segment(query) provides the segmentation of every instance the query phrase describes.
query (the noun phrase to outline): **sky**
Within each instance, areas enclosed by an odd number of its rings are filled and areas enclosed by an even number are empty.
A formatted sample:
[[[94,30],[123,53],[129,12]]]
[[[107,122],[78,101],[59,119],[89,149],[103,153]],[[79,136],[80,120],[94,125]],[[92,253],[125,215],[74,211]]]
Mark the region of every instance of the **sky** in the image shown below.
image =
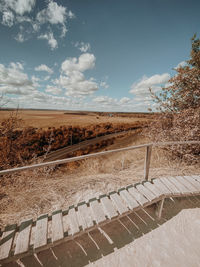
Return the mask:
[[[184,66],[189,57],[191,46],[191,37],[196,33],[200,38],[200,0],[75,0],[0,0],[0,96],[4,96],[0,104],[5,107],[47,109],[108,111],[137,112],[147,112],[149,107],[155,110],[156,106],[149,93],[149,86],[156,93],[160,92],[161,88],[169,85],[169,79],[175,75],[177,66]]]

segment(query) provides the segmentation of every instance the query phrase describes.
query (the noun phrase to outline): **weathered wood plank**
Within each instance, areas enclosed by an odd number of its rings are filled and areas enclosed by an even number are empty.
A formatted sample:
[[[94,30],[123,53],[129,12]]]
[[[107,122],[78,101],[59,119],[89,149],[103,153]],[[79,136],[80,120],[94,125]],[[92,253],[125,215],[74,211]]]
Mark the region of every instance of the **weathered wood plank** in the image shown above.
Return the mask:
[[[69,208],[68,215],[69,221],[71,234],[73,235],[79,232],[80,231],[79,224],[76,212],[74,206],[72,206]]]
[[[181,193],[183,195],[190,193],[190,192],[179,180],[175,177],[168,177],[168,179],[169,179],[171,183],[173,183],[176,187]]]
[[[100,201],[101,202],[105,213],[108,217],[110,219],[114,218],[114,217],[118,216],[118,214],[110,199],[106,196],[108,195],[103,195],[99,197]]]
[[[40,247],[45,246],[47,243],[48,224],[48,214],[44,214],[46,215],[40,215],[42,216],[38,217],[36,224],[35,234],[34,243],[34,249],[36,249]]]
[[[171,183],[171,182],[167,177],[164,177],[160,178],[160,181],[170,190],[172,195],[175,196],[180,196],[181,194],[180,190],[177,189],[176,186],[175,187],[173,183]]]
[[[136,187],[137,190],[142,194],[150,201],[152,201],[156,198],[152,192],[150,191],[145,187],[143,187],[145,186],[141,184],[137,184]]]
[[[87,228],[89,228],[93,226],[94,225],[93,220],[93,216],[92,216],[90,208],[87,206],[85,202],[81,203],[79,203],[77,209],[78,207],[78,209],[77,213],[80,214],[80,218],[81,217],[83,222],[82,225],[83,230]]]
[[[161,179],[153,179],[152,181],[154,185],[158,188],[160,192],[162,192],[163,195],[166,196],[170,197],[171,196],[171,192],[168,187],[165,186],[160,180]]]
[[[192,178],[199,183],[200,183],[200,176],[195,175],[191,175],[193,176],[189,176]]]
[[[135,208],[139,207],[139,204],[131,195],[126,189],[121,189],[123,190],[119,190],[119,192],[120,196],[124,199],[127,204],[127,205],[129,208],[131,210]]]
[[[191,177],[189,176],[184,176],[184,180],[185,179],[194,186],[197,191],[200,192],[200,183]]]
[[[156,197],[158,198],[162,196],[162,192],[159,191],[155,185],[150,182],[144,182],[143,185],[152,192],[155,196]]]
[[[149,173],[150,163],[151,157],[152,145],[150,145],[146,147],[146,154],[145,158],[144,173],[144,180],[148,180]]]
[[[106,220],[105,214],[102,206],[100,202],[98,202],[96,198],[91,199],[89,200],[89,204],[93,214],[95,220],[97,224],[98,224]]]
[[[15,251],[14,253],[15,255],[27,252],[29,248],[30,235],[31,231],[32,224],[33,220],[32,219],[27,221],[22,222],[19,229],[19,233],[17,237]]]
[[[1,260],[5,259],[9,257],[9,255],[13,242],[15,234],[16,228],[17,225],[15,224],[13,225],[6,226],[4,233],[3,231],[2,239],[0,241],[0,260]]]
[[[200,175],[194,175],[190,176],[192,177],[200,182]]]
[[[122,198],[115,192],[112,192],[109,194],[110,198],[113,202],[120,214],[122,214],[128,211],[128,209],[124,203],[123,202]]]
[[[161,218],[162,214],[163,207],[164,203],[164,199],[165,198],[161,199],[162,200],[158,202],[157,205],[156,214],[159,220]]]
[[[177,176],[177,178],[183,185],[189,189],[191,193],[195,194],[196,193],[200,191],[197,189],[196,188],[194,185],[187,181],[187,179],[182,176]]]
[[[148,199],[142,194],[133,186],[128,186],[127,189],[128,191],[132,196],[136,201],[137,199],[137,201],[141,206],[145,205],[148,201]]]
[[[62,210],[59,210],[52,213],[52,242],[55,242],[62,239],[64,236],[63,224],[62,219]]]

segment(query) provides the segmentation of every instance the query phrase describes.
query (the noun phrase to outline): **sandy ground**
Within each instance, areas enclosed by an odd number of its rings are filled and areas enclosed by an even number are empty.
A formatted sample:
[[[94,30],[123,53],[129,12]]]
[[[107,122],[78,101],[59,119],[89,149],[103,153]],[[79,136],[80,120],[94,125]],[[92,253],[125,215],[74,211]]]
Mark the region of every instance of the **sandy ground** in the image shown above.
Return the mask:
[[[200,266],[200,239],[198,238],[200,235],[200,208],[183,210],[177,215],[159,227],[137,239],[131,243],[120,249],[116,249],[114,253],[108,255],[87,266],[103,267],[112,266],[141,267],[139,266],[167,267],[171,266],[176,267],[195,267]]]

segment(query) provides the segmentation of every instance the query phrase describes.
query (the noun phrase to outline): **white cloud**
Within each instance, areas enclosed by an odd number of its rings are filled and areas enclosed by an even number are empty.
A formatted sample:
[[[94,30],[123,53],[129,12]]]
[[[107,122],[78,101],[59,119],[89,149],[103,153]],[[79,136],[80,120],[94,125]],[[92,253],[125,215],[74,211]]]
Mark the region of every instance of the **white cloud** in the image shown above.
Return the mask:
[[[15,36],[15,40],[21,43],[22,43],[26,40],[25,36],[21,33],[18,33],[16,37]]]
[[[127,111],[125,112],[132,111],[145,111],[145,109],[144,102],[137,102],[133,99],[131,99],[127,97],[123,97],[120,99],[118,99],[106,96],[100,96],[93,98],[93,110],[95,107],[95,110],[110,111]],[[147,111],[147,108],[146,109]]]
[[[66,7],[64,7],[60,5],[59,6],[56,2],[50,1],[48,4],[47,8],[44,9],[38,13],[36,18],[40,23],[44,23],[48,22],[52,24],[64,24],[66,19]]]
[[[143,76],[139,81],[132,84],[130,92],[131,93],[135,96],[134,97],[133,104],[139,107],[147,110],[148,107],[150,107],[154,108],[153,103],[149,90],[150,87],[154,93],[158,92],[169,83],[168,82],[170,78],[170,74],[166,73],[162,73],[164,74],[157,74],[150,77]]]
[[[187,62],[185,61],[183,61],[179,63],[175,68],[176,69],[181,68],[179,67],[183,67],[187,65]]]
[[[74,71],[78,71],[83,72],[89,69],[93,69],[95,65],[95,61],[96,59],[94,55],[89,53],[85,53],[81,55],[80,56],[77,60],[77,58],[71,58],[67,59],[62,63],[61,68],[62,72],[67,75],[72,72]]]
[[[5,11],[11,10],[15,12],[17,14],[22,15],[27,12],[28,13],[30,13],[35,5],[35,0],[1,0],[1,9],[3,9]]]
[[[10,11],[8,10],[3,12],[2,20],[2,24],[6,25],[4,26],[12,27],[14,23],[14,14]]]
[[[68,17],[71,19],[75,18],[75,14],[71,12],[73,11],[69,10],[67,13]]]
[[[69,58],[64,61],[61,66],[61,74],[59,78],[60,79],[55,80],[54,83],[59,86],[66,90],[66,95],[70,96],[83,97],[93,93],[97,90],[98,90],[98,86],[94,79],[92,78],[86,80],[83,73],[85,71],[91,69],[95,67],[95,57],[93,54],[85,53],[78,58]]]
[[[123,105],[124,104],[126,104],[130,102],[131,100],[131,99],[127,97],[124,97],[120,99],[119,103]]]
[[[46,8],[37,13],[36,20],[41,24],[47,23],[54,24],[61,24],[62,26],[62,30],[61,37],[63,37],[66,35],[67,31],[66,22],[67,22],[67,18],[71,19],[75,17],[75,15],[70,11],[67,12],[67,8],[61,5],[59,5],[55,2],[51,0],[50,0]]]
[[[2,13],[2,19],[1,23],[9,27],[19,24],[24,26],[23,31],[16,32],[15,40],[22,43],[37,34],[37,39],[43,39],[47,40],[49,45],[52,50],[58,47],[58,43],[54,36],[53,31],[53,25],[60,26],[61,33],[60,36],[62,38],[65,36],[68,30],[67,27],[67,21],[74,18],[76,16],[64,6],[58,4],[52,0],[45,1],[47,6],[42,10],[37,13],[35,17],[28,14],[28,13],[32,12],[35,6],[36,0],[0,0],[0,13]],[[40,28],[47,32],[41,35]],[[44,24],[47,24],[42,27],[40,27]]]
[[[34,84],[34,85],[39,87],[40,86],[38,82],[40,81],[40,78],[37,77],[33,75],[31,78],[31,79]]]
[[[95,98],[94,97],[93,102],[103,105],[107,105],[105,106],[109,105],[110,107],[117,104],[117,100],[107,96],[99,96]]]
[[[100,86],[106,89],[110,87],[109,86],[105,81],[101,81],[103,82],[100,82]]]
[[[78,48],[81,52],[85,53],[89,51],[91,48],[90,44],[88,43],[80,42],[76,42],[74,46]]]
[[[166,73],[160,75],[158,74],[154,75],[150,77],[149,78],[145,76],[137,82],[132,84],[131,88],[130,93],[141,96],[141,95],[146,96],[150,95],[149,94],[149,87],[151,87],[154,91],[158,91],[162,89],[160,88],[167,83],[170,78],[170,74]]]
[[[24,70],[24,67],[22,63],[18,62],[14,63],[15,62],[11,62],[10,65],[11,68],[15,69]]]
[[[52,94],[57,95],[61,93],[62,93],[62,89],[54,86],[48,85],[47,86],[45,90],[47,92]]]
[[[35,86],[34,82],[29,79],[27,74],[23,72],[23,66],[21,63],[17,62],[18,63],[10,63],[9,67],[6,68],[3,64],[0,64],[0,91],[4,93],[15,94],[21,94],[19,95],[25,94],[23,95],[29,94],[35,90]]]
[[[71,73],[70,74],[69,76],[65,76],[61,75],[59,79],[59,80],[56,81],[56,83],[66,90],[66,95],[71,96],[81,97],[82,96],[86,96],[93,93],[97,90],[98,90],[98,84],[91,79],[87,80],[86,81],[84,75],[80,72],[75,71]]]
[[[27,16],[16,16],[16,21],[19,23],[27,22],[32,23],[33,22],[32,19]]]
[[[49,73],[50,74],[54,73],[53,72],[53,70],[46,65],[44,64],[42,64],[40,65],[36,67],[35,66],[35,71],[44,71]]]
[[[58,43],[56,39],[54,37],[53,32],[50,31],[49,33],[46,33],[38,36],[38,39],[42,39],[47,40],[49,45],[51,49],[52,50],[56,49],[58,47]]]
[[[43,80],[45,81],[49,80],[51,76],[47,75],[48,76],[45,76]]]

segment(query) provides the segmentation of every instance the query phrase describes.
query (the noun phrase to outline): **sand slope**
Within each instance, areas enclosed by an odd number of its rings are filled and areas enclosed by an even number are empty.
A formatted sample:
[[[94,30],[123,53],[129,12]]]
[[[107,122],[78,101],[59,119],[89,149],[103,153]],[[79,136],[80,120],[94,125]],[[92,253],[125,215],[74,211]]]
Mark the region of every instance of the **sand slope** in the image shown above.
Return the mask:
[[[166,222],[159,227],[137,239],[120,249],[116,249],[115,252],[103,257],[97,261],[88,265],[89,266],[116,266],[136,267],[145,266],[161,267],[168,266],[195,267],[200,265],[200,208],[193,209],[189,209],[183,210],[170,220]]]

